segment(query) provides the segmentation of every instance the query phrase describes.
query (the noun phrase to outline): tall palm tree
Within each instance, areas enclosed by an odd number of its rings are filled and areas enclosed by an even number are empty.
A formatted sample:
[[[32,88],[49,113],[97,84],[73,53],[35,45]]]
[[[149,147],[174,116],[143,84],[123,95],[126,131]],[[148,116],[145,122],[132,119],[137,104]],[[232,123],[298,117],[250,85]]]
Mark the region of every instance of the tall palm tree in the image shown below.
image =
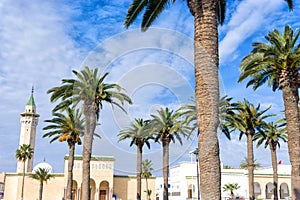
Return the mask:
[[[273,172],[273,183],[274,187],[273,191],[274,195],[274,200],[278,200],[278,184],[277,163],[277,155],[276,153],[277,145],[279,149],[280,147],[280,142],[278,141],[282,140],[284,142],[288,141],[287,140],[287,135],[285,125],[285,123],[282,123],[282,119],[275,122],[276,123],[272,122],[268,123],[267,125],[264,129],[264,131],[259,133],[254,136],[254,141],[257,141],[257,147],[264,143],[264,147],[266,148],[269,146],[271,153],[272,164]]]
[[[198,140],[200,167],[200,176],[203,200],[210,199],[221,199],[221,175],[218,136],[217,138],[218,115],[219,84],[218,75],[219,56],[218,53],[218,24],[223,24],[225,16],[226,0],[186,0],[191,13],[194,17],[194,54],[195,76],[196,83],[195,94],[197,105],[197,118],[199,130],[201,134]],[[139,14],[145,10],[141,25],[142,30],[146,31],[165,8],[170,5],[176,2],[176,0],[133,0],[128,10],[124,25],[127,28],[134,22]],[[293,0],[284,0],[288,3],[289,9],[293,8]]]
[[[76,144],[80,145],[81,141],[80,136],[84,135],[83,134],[84,126],[84,122],[81,116],[81,112],[78,110],[72,109],[68,107],[65,114],[60,113],[56,112],[53,113],[53,118],[49,120],[44,121],[51,124],[42,129],[49,131],[42,137],[48,137],[52,138],[51,143],[57,140],[61,142],[66,141],[69,147],[68,170],[68,178],[67,183],[66,200],[72,200],[72,186],[73,174],[74,156],[75,146]]]
[[[249,194],[250,200],[255,199],[254,192],[254,174],[253,176],[254,169],[254,165],[253,142],[253,138],[256,133],[261,130],[262,127],[266,124],[265,119],[274,115],[264,115],[266,111],[270,110],[270,107],[264,110],[260,111],[260,104],[256,107],[245,99],[244,98],[244,102],[238,101],[236,105],[236,112],[234,113],[234,117],[230,118],[225,118],[224,126],[227,126],[230,132],[235,131],[239,131],[240,133],[239,137],[240,141],[244,134],[247,138],[247,146],[248,168],[248,172]]]
[[[19,146],[19,147],[16,151],[16,157],[19,161],[23,162],[23,166],[22,181],[21,198],[21,200],[23,200],[24,192],[24,188],[25,172],[25,164],[26,160],[31,159],[33,155],[34,152],[32,146],[31,148],[30,144],[23,144]]]
[[[90,200],[90,163],[92,150],[93,136],[96,126],[97,121],[99,117],[99,113],[103,106],[104,102],[114,105],[124,110],[122,106],[125,102],[132,103],[130,98],[126,94],[122,92],[123,88],[117,84],[110,84],[104,83],[104,79],[107,77],[108,73],[105,73],[102,77],[97,68],[93,69],[86,67],[79,72],[72,70],[77,79],[63,79],[61,86],[50,89],[47,93],[51,93],[51,101],[53,102],[60,99],[63,101],[55,107],[54,111],[65,108],[71,104],[76,106],[80,103],[85,122],[84,135],[83,150],[82,157],[83,155],[82,188],[82,198],[86,200]]]
[[[242,169],[248,169],[249,165],[249,161],[248,157],[244,157],[244,158],[240,163],[239,168]],[[261,165],[261,164],[256,161],[258,160],[254,159],[253,164],[253,168],[256,169],[262,166]]]
[[[53,176],[55,175],[50,174],[48,169],[40,168],[39,168],[36,170],[31,174],[30,173],[30,178],[32,178],[39,181],[40,182],[39,191],[39,200],[42,200],[43,188],[44,182],[46,182],[46,184],[48,180],[55,177]]]
[[[175,139],[177,139],[180,144],[182,144],[182,140],[181,136],[189,138],[191,132],[191,128],[183,121],[185,120],[180,120],[181,113],[177,112],[172,111],[174,110],[169,110],[169,108],[162,108],[158,110],[156,114],[152,114],[150,123],[152,128],[155,133],[155,142],[161,142],[163,149],[163,177],[164,181],[163,188],[164,188],[163,193],[163,200],[168,200],[168,185],[169,163],[169,145],[172,140],[175,144]]]
[[[146,200],[152,200],[150,199],[151,195],[151,191],[150,193],[151,190],[148,189],[148,177],[149,179],[152,175],[153,168],[152,167],[152,161],[147,159],[142,161],[142,172],[141,176],[146,179],[146,191],[145,191],[147,194]]]
[[[290,159],[292,167],[292,179],[291,183],[292,191],[292,199],[300,199],[300,140],[299,136],[300,128],[300,120],[298,106],[299,98],[299,94],[298,90],[299,86],[300,45],[297,43],[300,33],[298,29],[294,31],[289,25],[286,25],[282,34],[276,29],[268,34],[265,38],[269,43],[257,42],[252,44],[254,48],[249,55],[244,58],[240,66],[241,74],[239,78],[239,82],[243,81],[244,79],[249,78],[248,86],[252,85],[254,90],[255,90],[266,82],[271,87],[273,91],[280,90],[282,91],[283,100],[285,109],[286,126],[288,134],[288,146]]]
[[[241,187],[236,183],[228,183],[223,186],[223,190],[224,192],[229,191],[230,193],[231,198],[234,198],[234,190],[237,190]]]
[[[153,139],[151,130],[149,126],[149,120],[144,121],[143,119],[135,119],[134,123],[131,123],[130,127],[127,128],[120,131],[121,132],[117,135],[119,136],[119,141],[121,141],[127,139],[131,139],[131,141],[130,146],[134,145],[133,144],[137,146],[137,175],[137,200],[141,200],[141,183],[142,163],[142,151],[145,143],[150,150],[150,144],[148,140]]]

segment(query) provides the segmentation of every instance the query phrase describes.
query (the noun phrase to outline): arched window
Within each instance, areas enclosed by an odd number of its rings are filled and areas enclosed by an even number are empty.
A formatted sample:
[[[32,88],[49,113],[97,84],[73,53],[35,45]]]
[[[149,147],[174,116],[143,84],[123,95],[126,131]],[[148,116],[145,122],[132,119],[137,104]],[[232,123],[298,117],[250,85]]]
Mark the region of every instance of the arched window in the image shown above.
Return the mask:
[[[287,184],[288,183],[282,183],[280,186],[280,199],[285,199],[283,198],[289,197],[289,188]]]
[[[193,198],[195,195],[194,196],[195,192],[195,185],[191,184],[188,186],[188,198]]]
[[[267,183],[266,188],[266,199],[271,199],[272,198],[274,186],[273,183],[269,183],[271,182]]]
[[[254,182],[254,193],[256,198],[258,198],[259,195],[261,195],[261,188],[259,183],[258,182]]]

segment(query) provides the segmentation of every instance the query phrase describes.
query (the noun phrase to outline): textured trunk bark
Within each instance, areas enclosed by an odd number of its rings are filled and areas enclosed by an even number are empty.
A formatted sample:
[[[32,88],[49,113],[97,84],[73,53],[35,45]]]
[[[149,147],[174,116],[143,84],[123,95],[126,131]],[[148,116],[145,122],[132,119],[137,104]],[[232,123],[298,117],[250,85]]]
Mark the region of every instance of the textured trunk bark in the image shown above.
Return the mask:
[[[271,152],[272,165],[273,171],[273,183],[274,187],[273,192],[274,196],[273,198],[274,200],[278,200],[278,175],[277,170],[278,172],[277,167],[277,161],[276,146],[272,145],[274,144],[270,142],[269,144]]]
[[[162,141],[163,149],[163,177],[164,181],[163,188],[164,186],[163,195],[163,200],[168,200],[168,181],[169,165],[169,142],[167,141]]]
[[[200,181],[201,195],[201,200],[221,200],[221,174],[219,152],[219,144],[217,135],[218,119],[219,86],[218,73],[218,30],[216,16],[217,1],[207,0],[188,0],[188,5],[194,17],[194,58],[196,87],[195,92],[198,124],[200,132],[198,143],[199,155]]]
[[[86,200],[90,200],[90,164],[92,149],[93,138],[93,134],[95,130],[96,122],[96,115],[95,111],[96,111],[93,101],[89,102],[84,102],[83,109],[83,111],[85,119],[85,129],[84,134],[83,151],[82,155],[83,157],[82,184],[82,199]]]
[[[74,158],[75,144],[69,144],[69,150],[68,167],[68,176],[67,185],[67,189],[66,194],[67,192],[66,199],[68,200],[72,200],[72,189],[73,173]]]
[[[43,188],[43,181],[40,181],[39,195],[39,200],[42,200]]]
[[[248,175],[249,193],[249,198],[250,200],[254,200],[255,199],[254,188],[254,161],[253,144],[253,137],[254,131],[252,130],[248,131],[247,132],[247,145],[248,163]]]
[[[292,199],[295,200],[300,200],[300,136],[299,138],[300,128],[299,122],[300,120],[299,115],[298,104],[299,100],[298,85],[295,83],[291,83],[286,86],[282,88],[284,104],[285,109],[286,125],[288,136],[288,145],[290,160],[292,167],[291,177]]]
[[[144,147],[140,144],[138,144],[137,147],[137,200],[140,200],[141,198],[141,178],[142,162],[142,147]]]
[[[25,161],[23,161],[23,167],[22,180],[22,184],[21,188],[22,186],[21,191],[21,200],[23,200],[24,194],[24,188],[25,174]]]

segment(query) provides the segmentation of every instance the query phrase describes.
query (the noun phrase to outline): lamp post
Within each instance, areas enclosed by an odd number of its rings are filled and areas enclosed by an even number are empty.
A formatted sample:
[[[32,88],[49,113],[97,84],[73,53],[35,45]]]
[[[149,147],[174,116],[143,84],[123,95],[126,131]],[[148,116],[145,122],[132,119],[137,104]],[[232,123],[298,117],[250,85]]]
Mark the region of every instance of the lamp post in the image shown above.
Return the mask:
[[[192,153],[194,154],[196,158],[197,172],[197,181],[198,195],[198,200],[200,200],[200,189],[199,174],[199,169],[198,154],[198,148],[196,148]]]

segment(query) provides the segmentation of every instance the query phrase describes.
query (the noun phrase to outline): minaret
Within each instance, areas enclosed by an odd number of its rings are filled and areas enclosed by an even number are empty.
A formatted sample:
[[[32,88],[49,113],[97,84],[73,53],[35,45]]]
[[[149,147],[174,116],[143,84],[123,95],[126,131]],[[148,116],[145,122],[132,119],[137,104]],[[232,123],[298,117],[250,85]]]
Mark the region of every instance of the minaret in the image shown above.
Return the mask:
[[[35,145],[36,131],[36,127],[38,123],[39,114],[36,113],[36,107],[33,95],[34,91],[34,89],[32,86],[32,90],[31,95],[25,107],[25,112],[21,113],[21,117],[20,121],[21,123],[20,140],[19,145],[26,144],[30,144],[31,148],[33,148],[34,150]],[[30,159],[25,161],[25,172],[32,172],[33,164],[33,157]],[[22,173],[23,171],[23,162],[18,161],[17,168],[17,173]]]

